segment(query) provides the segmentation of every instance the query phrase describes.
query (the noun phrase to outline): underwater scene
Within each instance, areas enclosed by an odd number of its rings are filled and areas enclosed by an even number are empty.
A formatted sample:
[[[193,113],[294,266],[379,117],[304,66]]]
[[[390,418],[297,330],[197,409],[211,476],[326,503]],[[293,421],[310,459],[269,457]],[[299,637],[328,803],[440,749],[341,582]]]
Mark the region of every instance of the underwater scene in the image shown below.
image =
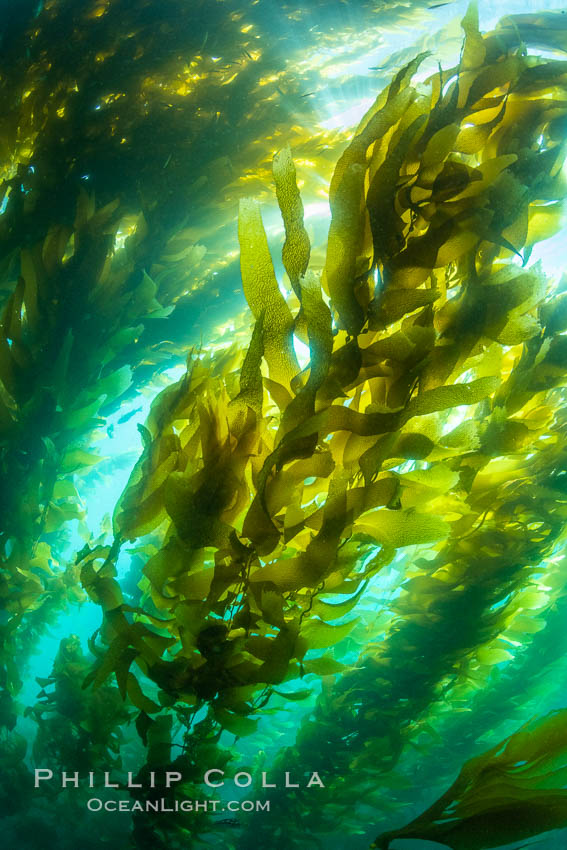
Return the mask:
[[[567,839],[567,10],[551,0],[248,0],[1,0],[0,10],[0,796],[2,846],[10,850],[324,850],[565,850]]]

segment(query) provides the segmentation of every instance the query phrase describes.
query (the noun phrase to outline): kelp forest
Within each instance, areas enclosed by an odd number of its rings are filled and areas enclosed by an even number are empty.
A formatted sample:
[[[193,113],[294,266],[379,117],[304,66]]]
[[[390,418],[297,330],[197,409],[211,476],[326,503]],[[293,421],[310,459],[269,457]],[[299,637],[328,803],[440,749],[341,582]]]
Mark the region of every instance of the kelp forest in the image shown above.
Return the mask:
[[[25,850],[226,848],[230,850],[492,848],[560,850],[567,831],[567,574],[564,567],[567,515],[567,278],[561,246],[567,184],[567,15],[560,10],[506,10],[488,27],[476,6],[383,2],[237,5],[233,0],[23,0],[4,23],[0,77],[0,797],[5,847]],[[341,99],[343,111],[357,89],[366,95],[355,121],[321,119],[323,95]],[[349,88],[348,75],[361,57],[367,71]],[[308,30],[312,46],[297,41]]]

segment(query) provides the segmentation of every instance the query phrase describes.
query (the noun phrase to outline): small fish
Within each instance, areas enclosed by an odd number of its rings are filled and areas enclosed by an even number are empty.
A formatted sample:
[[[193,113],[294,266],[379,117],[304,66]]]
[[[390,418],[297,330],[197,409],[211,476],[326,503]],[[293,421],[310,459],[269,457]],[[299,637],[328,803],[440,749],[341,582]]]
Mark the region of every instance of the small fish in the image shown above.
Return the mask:
[[[170,162],[172,157],[172,153],[170,153],[165,162],[163,166],[163,169],[166,169],[168,166]]]
[[[235,818],[228,817],[217,821],[215,821],[215,825],[221,825],[232,826],[237,827],[241,825],[239,821]]]
[[[253,61],[254,61],[252,56],[248,50],[244,48],[243,47],[242,52],[247,58],[248,58]]]
[[[205,34],[204,39],[200,47],[198,52],[200,53],[204,48],[208,40],[208,38],[209,34],[208,29]]]
[[[447,2],[443,2],[428,6],[429,9],[435,9],[450,5],[451,0],[447,0]]]
[[[309,92],[300,96],[303,98],[307,98],[315,95],[317,93],[315,92]]]
[[[142,408],[143,407],[139,407],[125,414],[117,420],[117,424],[123,424],[133,417],[137,413],[141,412]]]

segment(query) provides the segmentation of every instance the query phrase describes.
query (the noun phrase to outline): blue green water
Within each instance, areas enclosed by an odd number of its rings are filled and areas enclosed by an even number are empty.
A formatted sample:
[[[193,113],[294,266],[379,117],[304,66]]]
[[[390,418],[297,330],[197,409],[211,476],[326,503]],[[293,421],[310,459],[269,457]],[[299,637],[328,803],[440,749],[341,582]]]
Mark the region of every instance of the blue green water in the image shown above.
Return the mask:
[[[240,279],[237,230],[238,199],[251,195],[258,197],[278,285],[288,295],[280,253],[284,232],[267,165],[275,151],[290,142],[297,169],[314,264],[321,266],[330,219],[328,188],[333,167],[377,93],[421,50],[432,53],[418,77],[422,83],[440,63],[447,68],[459,62],[466,3],[288,3],[154,2],[106,0],[85,3],[54,1],[2,8],[5,122],[2,132],[3,229],[1,233],[3,310],[26,268],[25,251],[47,239],[51,228],[72,227],[80,186],[98,210],[119,196],[123,211],[119,232],[92,229],[100,240],[111,232],[119,266],[122,246],[141,210],[161,252],[151,244],[134,255],[132,281],[151,270],[164,314],[123,306],[122,290],[81,302],[80,290],[99,260],[96,241],[74,280],[79,306],[68,296],[67,311],[83,310],[84,322],[73,326],[71,346],[80,341],[55,397],[53,416],[83,408],[73,400],[111,369],[131,367],[124,390],[99,402],[87,428],[53,427],[42,401],[51,371],[17,398],[21,444],[8,429],[2,437],[4,489],[17,495],[3,507],[2,568],[19,592],[21,571],[10,569],[20,540],[30,541],[27,486],[35,474],[33,451],[43,452],[38,468],[49,469],[51,445],[64,458],[69,446],[97,454],[97,461],[54,473],[77,488],[73,501],[81,516],[47,527],[47,486],[41,479],[31,572],[42,581],[39,543],[50,547],[48,563],[56,577],[86,547],[111,545],[113,513],[143,449],[143,429],[156,396],[182,378],[190,349],[221,350],[248,337],[250,321]],[[61,640],[75,634],[89,664],[95,659],[89,641],[102,625],[101,606],[81,592],[60,595],[51,586],[28,609],[22,600],[22,623],[34,622],[21,644],[18,630],[3,644],[19,670],[21,684],[0,682],[14,705],[2,730],[6,846],[17,848],[174,847],[366,847],[379,833],[403,826],[424,811],[450,786],[464,763],[515,732],[528,720],[565,707],[564,578],[561,571],[564,540],[561,533],[538,578],[537,592],[549,597],[526,602],[525,633],[505,637],[480,673],[457,658],[432,689],[432,700],[404,713],[404,703],[411,703],[413,668],[391,675],[393,709],[400,710],[404,741],[390,772],[357,766],[355,746],[344,776],[331,775],[334,797],[312,796],[281,805],[271,836],[268,821],[259,828],[240,814],[190,826],[164,815],[163,826],[141,822],[133,832],[129,814],[88,814],[84,795],[70,790],[41,796],[28,783],[35,767],[66,769],[65,736],[85,734],[83,764],[105,771],[116,755],[115,774],[141,770],[147,753],[136,730],[132,705],[110,756],[96,749],[98,732],[117,709],[111,698],[89,722],[72,707],[83,698],[71,694],[59,727],[44,724],[45,740],[37,744],[38,715],[30,711],[57,661]],[[282,771],[282,753],[289,747],[288,761],[303,773],[333,762],[317,735],[317,724],[341,723],[349,708],[340,702],[341,679],[306,671],[273,686],[277,692],[257,713],[258,726],[247,736],[223,729],[214,745],[233,753],[233,769]],[[400,547],[385,569],[369,577],[354,611],[360,619],[355,630],[332,646],[315,647],[310,660],[329,655],[347,670],[402,629],[403,582],[421,560],[433,559],[433,548],[414,544]],[[164,544],[164,527],[152,528],[121,548],[114,567],[127,604],[158,610],[140,581],[145,563]],[[528,267],[539,265],[553,293],[563,291],[565,229],[533,246]],[[162,716],[174,717],[172,759],[189,749],[190,735],[208,715],[207,697],[183,727],[183,687],[176,683],[177,702],[164,705]],[[561,4],[500,2],[480,5],[480,30],[491,31],[502,17],[561,10]],[[563,26],[553,17],[551,29],[529,51],[535,56],[564,60]],[[557,850],[565,845],[566,829],[505,843],[469,845]],[[64,347],[65,321],[37,345],[37,363],[57,361]],[[135,340],[114,349],[104,334],[117,315],[137,329]],[[138,672],[146,696],[158,701],[167,688],[149,669]],[[86,669],[76,656],[64,670],[80,693]],[[388,750],[388,712],[368,731]],[[397,838],[391,850],[439,847],[439,843]],[[397,475],[428,470],[429,462],[410,460],[393,468]],[[436,652],[426,637],[412,652],[426,666]],[[20,764],[12,755],[14,733],[26,739],[27,751]],[[309,347],[296,335],[295,352],[302,369],[309,361]],[[450,428],[467,423],[468,407],[454,406]],[[21,611],[8,599],[2,625],[17,621]],[[514,587],[494,604],[494,614],[523,591]],[[550,398],[561,421],[562,384]],[[352,596],[347,588],[332,598],[338,605]],[[20,318],[32,315],[32,299],[19,309]],[[351,611],[333,621],[337,628],[351,621]],[[220,796],[240,798],[250,792],[226,790]],[[205,248],[196,263],[189,249],[195,245]],[[18,341],[8,328],[5,334],[10,351]],[[361,571],[380,549],[367,550]],[[98,333],[112,353],[93,343]]]

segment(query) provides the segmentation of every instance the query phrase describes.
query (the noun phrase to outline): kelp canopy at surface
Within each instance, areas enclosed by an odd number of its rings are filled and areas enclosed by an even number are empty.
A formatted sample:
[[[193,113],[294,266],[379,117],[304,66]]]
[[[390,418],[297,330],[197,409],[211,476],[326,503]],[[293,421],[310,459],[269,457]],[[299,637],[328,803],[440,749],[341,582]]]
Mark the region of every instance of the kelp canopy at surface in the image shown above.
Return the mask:
[[[187,373],[157,396],[141,435],[144,448],[113,514],[114,540],[107,545],[90,540],[69,569],[105,616],[89,646],[97,660],[90,671],[75,638],[65,640],[36,707],[28,714],[40,724],[35,750],[65,769],[119,767],[120,747],[133,746],[130,716],[148,752],[138,775],[169,766],[184,773],[184,794],[194,793],[205,766],[231,770],[231,755],[219,743],[222,732],[254,740],[286,699],[307,704],[295,744],[279,753],[275,770],[320,770],[327,784],[314,799],[305,792],[273,793],[271,814],[252,817],[226,846],[299,847],[326,832],[376,834],[387,780],[423,730],[442,728],[453,706],[472,702],[502,662],[519,660],[520,650],[564,593],[562,550],[565,521],[565,296],[530,259],[533,247],[562,226],[567,63],[530,55],[503,28],[482,37],[473,7],[463,21],[465,41],[458,67],[423,75],[425,54],[405,64],[369,110],[337,163],[330,187],[331,222],[323,270],[310,263],[310,248],[291,150],[284,147],[273,160],[273,178],[285,230],[282,259],[290,284],[285,297],[276,278],[258,203],[245,198],[239,212],[240,263],[244,293],[254,321],[248,346],[198,347],[189,354]],[[116,379],[112,334],[165,306],[151,277],[138,274],[146,238],[155,265],[167,251],[169,231],[153,242],[141,220],[123,255],[109,256],[105,239],[119,212],[113,203],[97,212],[85,194],[79,204],[71,256],[64,256],[70,236],[57,234],[25,255],[19,286],[5,310],[10,329],[6,375],[15,376],[7,410],[20,426],[35,421],[17,394],[45,341],[36,342],[35,303],[57,329],[58,307],[40,296],[90,273],[86,296],[102,329],[108,369],[94,384],[85,365],[100,352],[78,326],[70,330],[68,348],[86,346],[89,356],[68,358],[59,369],[62,396],[46,397],[58,425],[40,440],[58,464],[78,449],[72,441],[116,394],[100,386]],[[438,803],[411,825],[379,838],[385,848],[395,836],[433,837],[476,850],[539,832],[563,824],[561,785],[562,752],[564,713],[559,711],[480,757],[478,738],[490,732],[482,714],[470,745],[477,757]],[[216,828],[205,816],[134,816],[134,846],[181,847]],[[500,797],[486,789],[505,771],[508,820],[496,822],[490,836],[471,828],[471,818],[491,819]],[[37,496],[20,550],[28,561],[51,508]],[[135,590],[116,578],[118,553],[133,541],[141,573]],[[9,591],[23,608],[25,570],[18,564]],[[529,800],[542,814],[524,829],[516,811]],[[69,368],[82,371],[83,395],[69,392]],[[139,798],[164,796],[160,787],[139,792]],[[362,831],[354,803],[365,805]],[[431,821],[451,817],[447,829]],[[302,344],[310,359],[300,367]],[[444,778],[456,768],[446,759]],[[105,285],[117,296],[107,302]]]

